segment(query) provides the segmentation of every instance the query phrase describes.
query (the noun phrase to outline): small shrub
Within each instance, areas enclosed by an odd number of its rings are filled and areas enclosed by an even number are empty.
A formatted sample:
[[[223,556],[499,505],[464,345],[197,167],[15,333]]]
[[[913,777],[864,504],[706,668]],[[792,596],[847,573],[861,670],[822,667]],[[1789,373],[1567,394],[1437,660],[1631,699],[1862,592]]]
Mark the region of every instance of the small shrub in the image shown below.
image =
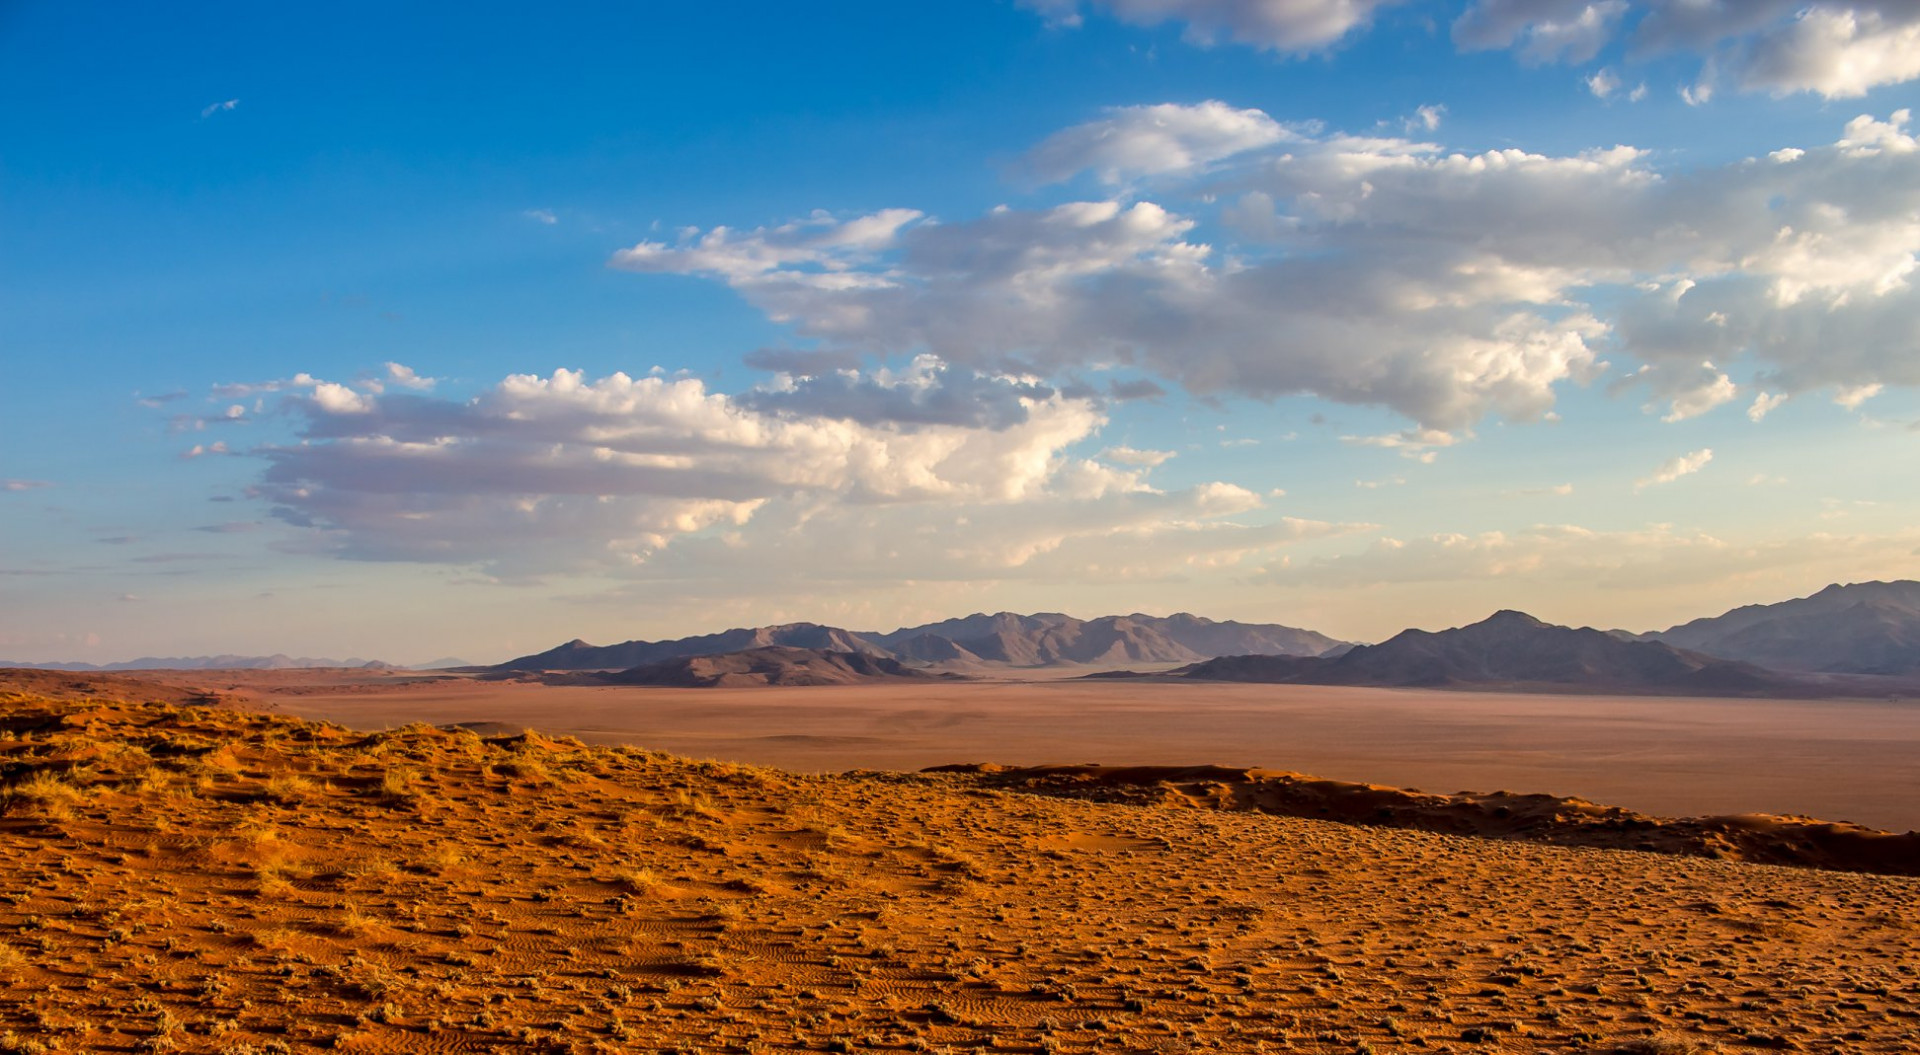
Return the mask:
[[[281,775],[273,778],[266,783],[260,793],[263,799],[282,805],[298,805],[313,799],[319,793],[319,786],[307,778],[296,775]]]

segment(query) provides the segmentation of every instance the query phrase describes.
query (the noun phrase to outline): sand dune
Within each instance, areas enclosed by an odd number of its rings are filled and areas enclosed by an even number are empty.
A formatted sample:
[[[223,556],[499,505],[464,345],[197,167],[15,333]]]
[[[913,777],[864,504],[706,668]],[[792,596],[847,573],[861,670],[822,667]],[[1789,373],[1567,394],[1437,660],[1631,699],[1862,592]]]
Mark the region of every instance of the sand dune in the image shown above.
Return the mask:
[[[14,695],[0,696],[0,882],[0,1048],[8,1051],[363,1052],[864,1051],[1176,1051],[1704,1053],[1768,1050],[1907,1052],[1920,1011],[1915,880],[1490,840],[1251,813],[1154,808],[1006,793],[965,774],[804,776],[525,734],[492,737],[413,726],[374,735],[231,710]]]

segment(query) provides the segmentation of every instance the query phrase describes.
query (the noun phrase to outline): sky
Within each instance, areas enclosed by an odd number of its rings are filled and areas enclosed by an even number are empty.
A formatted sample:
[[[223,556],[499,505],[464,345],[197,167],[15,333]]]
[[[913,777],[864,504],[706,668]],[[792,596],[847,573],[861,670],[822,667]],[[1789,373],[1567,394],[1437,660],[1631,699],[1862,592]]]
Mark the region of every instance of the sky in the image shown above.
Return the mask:
[[[877,631],[977,611],[1194,612],[1373,640],[1519,608],[1554,622],[1645,630],[1847,581],[1920,577],[1920,2],[1892,0],[935,0],[920,3],[139,5],[16,0],[0,10],[0,656],[30,662],[223,653],[495,661],[579,637],[598,643],[803,620]]]

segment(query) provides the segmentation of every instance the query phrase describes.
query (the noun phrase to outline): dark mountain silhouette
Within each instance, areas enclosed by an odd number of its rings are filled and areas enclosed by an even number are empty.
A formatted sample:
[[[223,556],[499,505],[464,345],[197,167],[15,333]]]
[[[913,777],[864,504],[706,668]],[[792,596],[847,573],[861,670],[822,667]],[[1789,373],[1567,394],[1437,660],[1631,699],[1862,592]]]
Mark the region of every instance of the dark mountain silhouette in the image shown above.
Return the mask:
[[[1401,687],[1566,687],[1597,691],[1722,695],[1762,694],[1796,685],[1794,679],[1751,665],[1681,650],[1660,642],[1624,640],[1602,631],[1550,625],[1518,611],[1500,611],[1482,622],[1438,633],[1409,629],[1378,645],[1356,647],[1334,658],[1249,656],[1221,657],[1179,670],[1176,675],[1193,679]]]
[[[670,659],[723,654],[770,647],[787,647],[885,655],[887,651],[846,630],[809,623],[799,623],[776,626],[734,629],[713,634],[657,642],[638,640],[607,646],[593,646],[577,639],[554,649],[508,661],[495,669],[514,670],[565,670],[626,669]]]
[[[1698,619],[1660,632],[1640,635],[1641,640],[1653,640],[1711,655],[1784,669],[1813,672],[1888,675],[1920,674],[1920,582],[1906,581],[1834,584],[1810,596],[1767,605],[1743,606],[1716,617]]]
[[[1183,613],[1167,617],[1135,615],[1082,620],[1058,613],[1027,615],[1005,613],[975,615],[881,633],[851,631],[809,623],[742,629],[667,641],[634,641],[599,647],[577,640],[547,651],[511,660],[494,670],[619,670],[662,660],[778,646],[849,652],[957,667],[980,665],[1039,667],[1079,664],[1188,663],[1229,652],[1258,652],[1312,656],[1346,644],[1313,631],[1272,624],[1218,622]]]
[[[907,666],[894,659],[858,652],[772,646],[716,655],[681,657],[657,661],[617,673],[597,675],[603,681],[616,684],[679,687],[712,687],[845,685],[884,680],[937,680],[942,676]]]

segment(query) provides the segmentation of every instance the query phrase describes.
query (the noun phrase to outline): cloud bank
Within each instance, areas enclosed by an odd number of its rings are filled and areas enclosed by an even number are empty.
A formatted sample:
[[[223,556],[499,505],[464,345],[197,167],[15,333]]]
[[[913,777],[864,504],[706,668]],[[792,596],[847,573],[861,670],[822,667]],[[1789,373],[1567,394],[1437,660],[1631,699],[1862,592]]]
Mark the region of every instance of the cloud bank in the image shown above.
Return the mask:
[[[1075,456],[1067,449],[1094,436],[1105,421],[1101,405],[1019,377],[957,370],[925,357],[902,371],[781,379],[741,396],[712,392],[700,380],[612,375],[594,380],[574,371],[512,376],[464,401],[371,379],[344,385],[308,376],[256,386],[281,393],[268,415],[296,423],[299,438],[232,453],[266,462],[252,492],[284,523],[307,529],[305,545],[340,557],[481,566],[499,577],[585,572],[654,576],[919,579],[1102,575],[1167,576],[1237,560],[1303,539],[1364,528],[1261,515],[1263,499],[1224,481],[1163,492],[1147,479],[1167,453],[1113,447],[1097,458]]]
[[[1451,25],[1452,40],[1461,51],[1507,50],[1524,64],[1589,64],[1607,48],[1619,45],[1630,62],[1681,52],[1700,59],[1699,80],[1687,88],[1688,99],[1704,102],[1721,86],[1779,96],[1804,92],[1831,98],[1860,97],[1877,87],[1920,79],[1920,7],[1907,0],[1474,0]],[[1203,46],[1231,43],[1297,57],[1324,51],[1365,32],[1382,15],[1405,0],[1021,0],[1055,26],[1078,26],[1088,10],[1140,27],[1180,25],[1187,41]]]
[[[705,276],[726,284],[828,357],[926,355],[976,371],[1052,376],[1081,368],[1130,367],[1204,395],[1268,398],[1296,394],[1393,409],[1426,430],[1459,431],[1491,415],[1527,422],[1553,411],[1557,386],[1598,377],[1611,354],[1641,362],[1626,384],[1645,388],[1674,422],[1707,413],[1753,387],[1778,394],[1920,383],[1920,304],[1910,280],[1920,248],[1920,158],[1907,111],[1850,120],[1837,140],[1698,170],[1669,170],[1630,145],[1553,156],[1512,149],[1466,154],[1414,139],[1282,127],[1262,113],[1208,103],[1113,112],[1040,143],[1028,164],[1058,180],[1088,171],[1109,182],[1155,177],[1152,195],[993,210],[974,217],[940,220],[906,207],[842,219],[822,213],[772,228],[685,230],[673,241],[645,241],[612,255],[613,268]],[[1238,138],[1189,135],[1200,126],[1260,131]]]

